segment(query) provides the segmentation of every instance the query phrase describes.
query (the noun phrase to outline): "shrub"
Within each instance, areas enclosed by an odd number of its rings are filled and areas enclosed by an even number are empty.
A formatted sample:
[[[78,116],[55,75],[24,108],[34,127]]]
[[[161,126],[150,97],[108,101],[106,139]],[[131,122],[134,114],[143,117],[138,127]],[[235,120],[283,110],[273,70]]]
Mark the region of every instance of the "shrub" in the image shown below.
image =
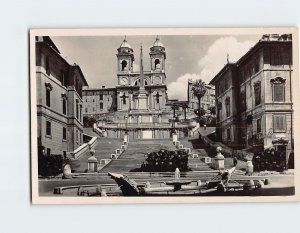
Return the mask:
[[[55,176],[63,172],[63,166],[67,163],[67,159],[63,159],[63,156],[61,155],[47,155],[39,154],[38,163],[38,171],[39,175],[46,176]]]
[[[177,167],[181,171],[187,171],[189,170],[188,165],[188,154],[185,150],[172,151],[161,149],[160,151],[148,153],[145,160],[141,166],[141,168],[132,170],[133,171],[155,172],[174,172]]]

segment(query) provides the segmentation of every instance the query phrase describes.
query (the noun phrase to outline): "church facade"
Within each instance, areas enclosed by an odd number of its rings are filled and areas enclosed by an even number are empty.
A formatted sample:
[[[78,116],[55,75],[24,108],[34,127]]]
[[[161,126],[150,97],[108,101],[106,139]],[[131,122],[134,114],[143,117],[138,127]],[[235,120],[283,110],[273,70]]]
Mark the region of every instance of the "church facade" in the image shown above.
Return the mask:
[[[125,38],[117,50],[116,59],[117,57],[116,87],[112,88],[87,89],[83,90],[83,102],[84,116],[88,117],[92,117],[97,120],[98,129],[99,127],[107,137],[118,138],[122,138],[127,131],[129,138],[136,139],[149,139],[154,138],[158,139],[169,138],[172,132],[176,131],[179,136],[187,134],[187,126],[173,123],[169,120],[175,118],[167,97],[167,91],[165,67],[166,53],[166,49],[158,36],[149,50],[150,66],[150,70],[144,70],[143,51],[142,45],[139,52],[139,71],[133,70],[133,64],[135,60],[134,50]]]
[[[135,60],[135,55],[132,48],[125,38],[117,50],[117,75],[116,79],[117,83],[116,87],[112,88],[87,89],[83,90],[83,103],[84,115],[89,116],[112,112],[120,112],[128,115],[129,123],[143,123],[160,122],[162,111],[166,110],[167,94],[165,67],[166,51],[159,37],[157,37],[153,45],[150,49],[149,54],[151,63],[149,71],[144,71],[143,66],[143,49],[141,45],[140,54],[140,71],[133,71],[133,63]]]

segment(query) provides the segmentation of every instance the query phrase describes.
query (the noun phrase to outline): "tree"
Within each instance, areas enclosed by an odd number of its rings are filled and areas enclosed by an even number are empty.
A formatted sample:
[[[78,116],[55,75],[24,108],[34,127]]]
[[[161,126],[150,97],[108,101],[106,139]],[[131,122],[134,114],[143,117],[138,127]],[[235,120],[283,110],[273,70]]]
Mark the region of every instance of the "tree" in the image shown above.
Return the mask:
[[[94,117],[84,116],[83,117],[83,123],[84,127],[93,127],[93,124],[96,123],[96,119]]]
[[[206,89],[205,82],[204,82],[201,79],[197,80],[195,81],[197,82],[193,83],[192,90],[195,96],[197,97],[198,101],[198,109],[201,109],[201,99],[205,94],[206,93]],[[200,116],[201,111],[199,111],[198,114],[198,120],[200,123],[201,114]]]
[[[215,106],[211,106],[210,108],[209,106],[209,110],[212,115],[216,115],[216,107]]]
[[[201,117],[205,115],[206,114],[206,110],[205,112],[204,108],[200,108],[200,112],[199,113],[199,109],[195,109],[194,112],[198,117],[200,114]]]

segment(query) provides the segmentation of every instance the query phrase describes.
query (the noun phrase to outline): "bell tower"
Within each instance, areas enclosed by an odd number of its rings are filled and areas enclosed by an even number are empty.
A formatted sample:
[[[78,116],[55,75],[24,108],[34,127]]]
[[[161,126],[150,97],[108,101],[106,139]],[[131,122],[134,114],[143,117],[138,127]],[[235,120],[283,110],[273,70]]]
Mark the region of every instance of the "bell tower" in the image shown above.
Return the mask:
[[[161,40],[158,35],[153,45],[150,49],[150,53],[151,69],[152,72],[163,73],[165,72],[165,63],[166,55],[165,48],[161,41]]]
[[[127,41],[126,37],[125,37],[122,43],[118,49],[117,48],[118,53],[116,54],[118,63],[118,73],[120,74],[124,74],[129,73],[133,71],[133,65],[134,57],[133,50],[130,45]]]

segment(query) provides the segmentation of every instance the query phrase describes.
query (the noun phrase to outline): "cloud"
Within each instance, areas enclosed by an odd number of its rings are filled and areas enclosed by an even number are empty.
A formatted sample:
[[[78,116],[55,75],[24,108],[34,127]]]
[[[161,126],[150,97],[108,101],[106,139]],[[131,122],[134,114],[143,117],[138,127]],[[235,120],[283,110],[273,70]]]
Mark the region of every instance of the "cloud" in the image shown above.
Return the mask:
[[[188,73],[181,76],[174,82],[169,83],[168,86],[168,98],[171,99],[187,100],[187,94],[188,80],[190,79],[194,81],[195,80],[200,79],[200,75],[198,74],[190,74]]]
[[[201,58],[199,59],[198,64],[201,70],[199,74],[193,74],[187,73],[177,78],[176,82],[171,82],[168,86],[168,97],[171,99],[187,100],[187,85],[188,79],[196,80],[197,79],[201,79],[208,84],[212,78],[222,69],[227,62],[227,53],[229,56],[229,62],[235,62],[249,50],[256,43],[255,41],[247,40],[239,42],[236,38],[232,37],[221,37],[214,42],[208,49],[206,54]]]
[[[206,83],[209,83],[212,78],[220,71],[227,62],[227,53],[229,57],[229,62],[235,62],[247,52],[255,43],[255,41],[246,40],[246,41],[239,42],[236,38],[232,37],[223,37],[216,40],[209,48],[207,54],[198,61],[198,64],[202,69],[200,76]]]

